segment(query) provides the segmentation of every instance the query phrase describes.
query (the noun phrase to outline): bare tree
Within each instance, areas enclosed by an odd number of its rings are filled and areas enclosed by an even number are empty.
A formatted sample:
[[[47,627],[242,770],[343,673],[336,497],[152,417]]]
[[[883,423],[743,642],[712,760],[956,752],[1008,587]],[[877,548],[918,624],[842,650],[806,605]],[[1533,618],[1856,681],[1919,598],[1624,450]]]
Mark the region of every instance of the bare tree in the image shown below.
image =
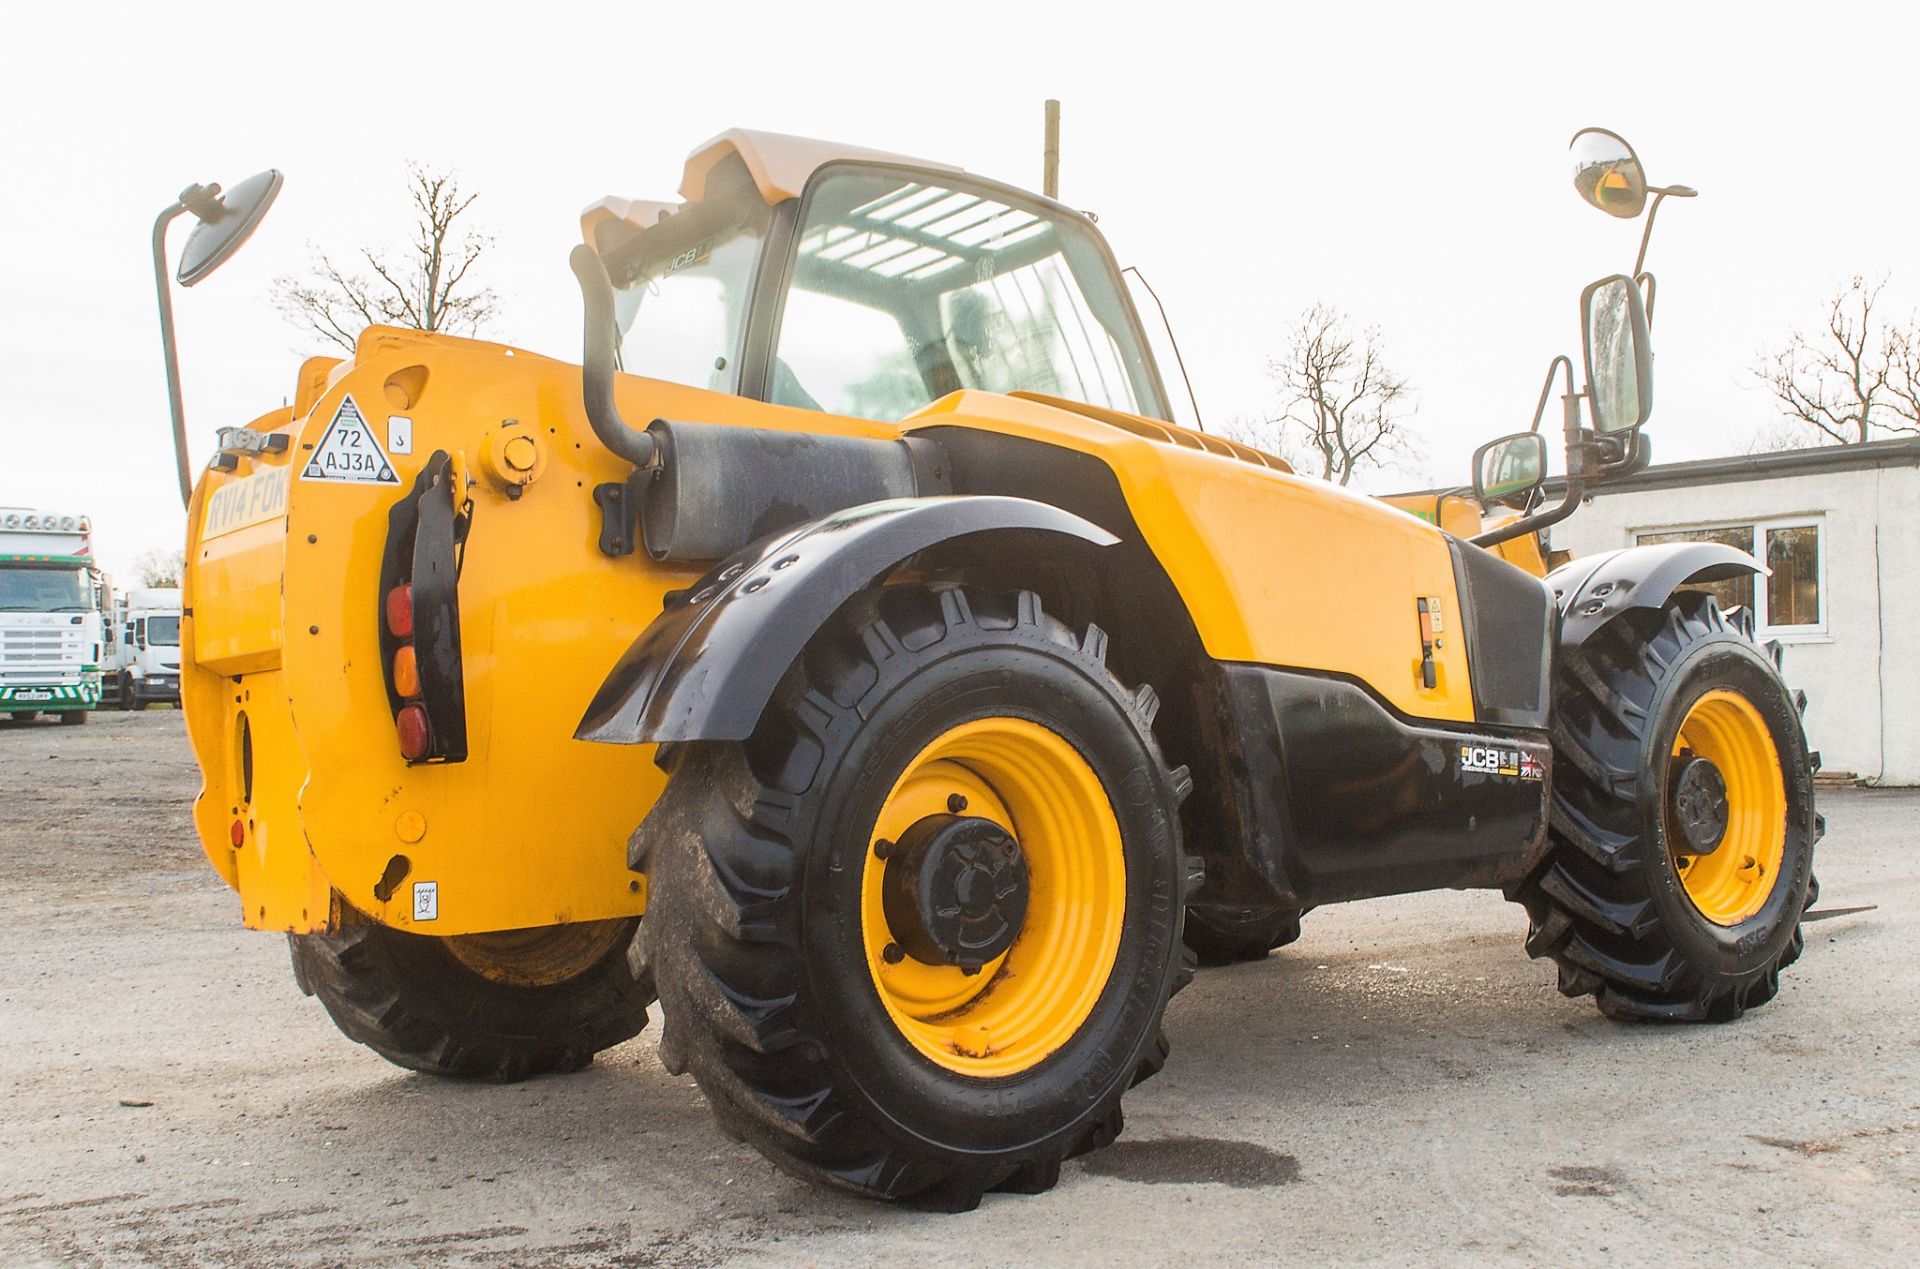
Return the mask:
[[[178,548],[149,550],[135,560],[133,570],[141,586],[152,588],[176,587],[180,585],[184,570],[184,552]]]
[[[479,196],[462,192],[456,174],[408,164],[408,192],[415,218],[408,248],[397,256],[387,249],[361,248],[358,254],[370,273],[339,266],[329,255],[315,247],[310,274],[278,276],[273,283],[274,304],[290,322],[351,352],[363,327],[379,324],[458,334],[475,334],[497,315],[497,293],[470,280],[471,271],[494,244],[490,233],[457,224]]]
[[[1774,394],[1786,420],[1814,443],[1866,443],[1875,431],[1920,435],[1920,330],[1910,316],[1903,324],[1873,317],[1887,279],[1856,276],[1831,299],[1824,329],[1814,334],[1794,331],[1784,347],[1755,366],[1755,376]]]
[[[1269,360],[1269,374],[1279,384],[1283,407],[1280,415],[1262,420],[1237,420],[1227,429],[1234,437],[1278,453],[1299,469],[1346,486],[1364,468],[1389,466],[1395,458],[1413,457],[1419,450],[1407,427],[1417,408],[1410,383],[1386,366],[1381,335],[1376,327],[1359,327],[1337,308],[1317,303],[1303,312],[1282,354]]]

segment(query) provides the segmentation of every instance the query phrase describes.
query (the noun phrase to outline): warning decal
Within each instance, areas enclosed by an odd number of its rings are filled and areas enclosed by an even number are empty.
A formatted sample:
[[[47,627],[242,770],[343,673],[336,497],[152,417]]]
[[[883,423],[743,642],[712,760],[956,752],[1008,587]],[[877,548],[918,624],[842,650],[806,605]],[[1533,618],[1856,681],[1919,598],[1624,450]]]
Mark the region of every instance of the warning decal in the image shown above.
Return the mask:
[[[302,480],[399,485],[400,481],[353,398],[345,397],[302,471]]]

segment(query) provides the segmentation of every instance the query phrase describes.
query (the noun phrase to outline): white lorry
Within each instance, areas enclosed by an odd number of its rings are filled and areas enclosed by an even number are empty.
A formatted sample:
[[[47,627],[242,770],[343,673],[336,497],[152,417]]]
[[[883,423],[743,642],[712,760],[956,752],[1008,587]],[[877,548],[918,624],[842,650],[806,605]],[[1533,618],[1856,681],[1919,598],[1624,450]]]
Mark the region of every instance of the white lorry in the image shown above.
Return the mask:
[[[156,701],[180,703],[180,647],[181,592],[175,588],[136,588],[113,593],[107,624],[102,684],[102,704],[116,704],[122,709],[142,709]]]
[[[65,724],[83,724],[100,700],[102,629],[100,609],[101,579],[92,554],[89,518],[83,515],[0,506],[0,717],[27,721],[41,713],[55,715]]]

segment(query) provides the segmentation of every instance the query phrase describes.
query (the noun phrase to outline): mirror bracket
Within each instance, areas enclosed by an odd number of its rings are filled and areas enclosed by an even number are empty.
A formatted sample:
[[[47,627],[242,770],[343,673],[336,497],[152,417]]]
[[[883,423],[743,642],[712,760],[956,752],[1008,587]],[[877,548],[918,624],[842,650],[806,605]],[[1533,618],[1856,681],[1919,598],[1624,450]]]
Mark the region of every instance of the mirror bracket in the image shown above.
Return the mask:
[[[1502,526],[1468,539],[1474,546],[1490,547],[1551,526],[1570,517],[1577,509],[1584,497],[1590,465],[1588,461],[1589,453],[1595,446],[1581,426],[1580,403],[1586,395],[1576,389],[1572,361],[1563,354],[1555,356],[1550,365],[1535,414],[1533,430],[1539,429],[1556,372],[1562,375],[1564,387],[1561,397],[1563,409],[1563,433],[1567,450],[1566,487],[1561,502],[1552,508],[1525,515]]]
[[[279,171],[270,169],[247,179],[224,197],[220,184],[191,184],[156,217],[152,232],[152,253],[178,479],[183,506],[191,504],[192,484],[166,256],[166,234],[173,220],[191,211],[198,223],[184,250],[178,282],[188,288],[205,279],[246,242],[276,198],[283,180]]]
[[[182,202],[175,202],[160,213],[154,224],[152,235],[152,248],[162,341],[178,479],[183,506],[191,504],[192,480],[185,429],[179,369],[172,311],[165,245],[166,232],[172,221],[190,209]]]
[[[1658,210],[1665,198],[1669,196],[1689,198],[1698,196],[1696,191],[1686,186],[1670,186],[1666,187],[1650,187],[1649,192],[1654,195],[1647,212],[1639,249],[1631,276],[1637,277],[1643,274],[1651,236]],[[1649,303],[1649,317],[1651,308]]]

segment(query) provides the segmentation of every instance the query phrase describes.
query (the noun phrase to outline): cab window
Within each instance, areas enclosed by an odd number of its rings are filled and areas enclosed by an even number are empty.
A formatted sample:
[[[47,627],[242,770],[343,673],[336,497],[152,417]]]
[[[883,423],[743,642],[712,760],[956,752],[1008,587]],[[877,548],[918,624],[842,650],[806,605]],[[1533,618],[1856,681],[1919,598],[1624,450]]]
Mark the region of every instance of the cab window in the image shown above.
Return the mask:
[[[628,373],[724,392],[737,391],[739,357],[754,277],[771,213],[737,156],[733,156],[708,178],[708,198],[671,216],[608,253],[606,260],[614,291],[620,368]]]
[[[1164,419],[1165,409],[1111,262],[1097,236],[1080,221],[994,188],[866,167],[840,166],[816,174],[801,210],[795,258],[779,327],[768,395],[775,403],[893,421],[955,390],[1032,391]]]

